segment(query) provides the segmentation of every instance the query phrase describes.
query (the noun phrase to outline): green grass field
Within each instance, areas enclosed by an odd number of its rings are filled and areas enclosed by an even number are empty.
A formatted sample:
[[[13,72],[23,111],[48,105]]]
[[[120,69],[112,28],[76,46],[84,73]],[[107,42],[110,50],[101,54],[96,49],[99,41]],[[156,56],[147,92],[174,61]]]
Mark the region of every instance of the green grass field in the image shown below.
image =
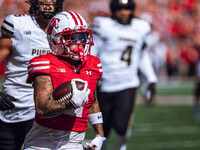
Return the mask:
[[[200,122],[196,121],[193,117],[193,107],[191,106],[136,106],[136,114],[132,129],[132,133],[131,137],[128,142],[128,150],[200,150]],[[108,149],[111,150],[114,143],[115,136],[113,130],[108,141],[110,145]],[[86,135],[86,139],[92,139],[93,135],[93,130],[90,126]]]
[[[131,137],[128,142],[128,150],[200,150],[200,121],[195,120],[194,116],[193,107],[192,105],[168,105],[164,106],[156,105],[154,106],[140,105],[136,106],[135,117],[132,128],[132,133]],[[171,81],[166,84],[162,84],[162,83],[158,85],[158,90],[157,94],[163,96],[169,96],[172,98],[175,96],[192,96],[193,92],[194,84],[192,80],[183,82],[181,82],[177,81]],[[112,131],[110,136],[108,140],[109,145],[107,150],[111,150],[113,146],[115,137],[114,131]],[[93,130],[90,125],[86,135],[86,139],[92,139],[93,135],[94,135]]]

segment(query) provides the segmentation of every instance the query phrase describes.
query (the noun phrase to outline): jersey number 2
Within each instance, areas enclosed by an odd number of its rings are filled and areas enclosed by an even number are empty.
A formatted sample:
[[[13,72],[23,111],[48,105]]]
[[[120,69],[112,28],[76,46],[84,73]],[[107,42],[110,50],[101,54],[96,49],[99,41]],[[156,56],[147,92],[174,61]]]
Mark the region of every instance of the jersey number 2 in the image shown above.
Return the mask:
[[[131,58],[132,50],[133,46],[127,46],[125,50],[123,52],[121,58],[122,61],[126,61],[128,65],[128,67],[131,63]]]

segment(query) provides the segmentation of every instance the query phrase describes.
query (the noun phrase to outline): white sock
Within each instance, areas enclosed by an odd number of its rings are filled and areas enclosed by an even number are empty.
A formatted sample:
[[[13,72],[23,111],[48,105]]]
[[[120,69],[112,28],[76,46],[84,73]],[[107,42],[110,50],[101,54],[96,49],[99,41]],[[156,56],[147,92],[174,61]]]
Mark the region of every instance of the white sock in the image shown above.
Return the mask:
[[[131,130],[129,130],[125,136],[123,136],[116,134],[116,139],[114,145],[113,150],[126,150],[127,148],[127,147],[126,143],[131,134]]]

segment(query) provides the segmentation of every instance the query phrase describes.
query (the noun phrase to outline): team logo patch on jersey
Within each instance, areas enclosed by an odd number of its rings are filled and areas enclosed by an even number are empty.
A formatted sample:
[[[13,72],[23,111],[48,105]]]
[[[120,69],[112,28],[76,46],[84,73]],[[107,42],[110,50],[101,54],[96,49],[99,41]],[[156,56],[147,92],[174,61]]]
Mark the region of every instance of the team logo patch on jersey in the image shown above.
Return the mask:
[[[63,68],[57,68],[57,72],[62,73],[62,72],[66,72],[67,71]]]
[[[85,105],[89,102],[85,102],[83,99],[82,104]]]
[[[92,75],[92,71],[86,71],[87,76],[88,75]]]
[[[103,117],[100,115],[98,115],[97,118],[100,119]]]

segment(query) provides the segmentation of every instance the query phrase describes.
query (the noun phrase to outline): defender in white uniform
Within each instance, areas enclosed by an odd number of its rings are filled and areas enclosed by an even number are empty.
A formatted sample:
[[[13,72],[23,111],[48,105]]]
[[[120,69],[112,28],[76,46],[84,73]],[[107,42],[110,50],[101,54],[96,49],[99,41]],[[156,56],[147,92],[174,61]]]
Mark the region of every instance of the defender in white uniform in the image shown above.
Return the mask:
[[[118,0],[112,0],[110,6],[112,14],[112,17],[98,17],[94,18],[93,22],[94,44],[94,49],[90,52],[96,52],[92,54],[99,57],[102,63],[102,67],[104,72],[100,80],[99,85],[98,100],[99,98],[100,107],[103,114],[103,118],[104,122],[103,126],[104,128],[105,137],[108,137],[111,129],[114,128],[117,134],[117,140],[114,146],[114,150],[122,149],[126,149],[126,142],[128,135],[129,130],[131,126],[133,115],[134,110],[135,96],[137,88],[140,84],[140,80],[138,74],[139,69],[147,79],[151,91],[150,94],[152,94],[155,89],[154,85],[157,81],[157,77],[154,71],[147,51],[145,51],[145,40],[146,36],[150,33],[151,29],[149,23],[137,18],[133,18],[133,12],[135,8],[135,3],[131,0],[126,1]],[[106,147],[104,143],[104,149]]]
[[[46,36],[45,30],[49,20],[58,12],[62,11],[62,6],[63,0],[30,0],[25,2],[27,2],[31,5],[29,12],[31,15],[26,14],[24,15],[10,15],[5,18],[1,27],[2,36],[0,42],[0,64],[5,60],[5,80],[3,84],[2,90],[0,93],[0,150],[20,150],[26,134],[31,128],[35,112],[33,96],[33,89],[32,85],[28,81],[28,72],[27,67],[29,62],[32,58],[41,54],[45,54],[51,52],[47,39],[47,34]]]

